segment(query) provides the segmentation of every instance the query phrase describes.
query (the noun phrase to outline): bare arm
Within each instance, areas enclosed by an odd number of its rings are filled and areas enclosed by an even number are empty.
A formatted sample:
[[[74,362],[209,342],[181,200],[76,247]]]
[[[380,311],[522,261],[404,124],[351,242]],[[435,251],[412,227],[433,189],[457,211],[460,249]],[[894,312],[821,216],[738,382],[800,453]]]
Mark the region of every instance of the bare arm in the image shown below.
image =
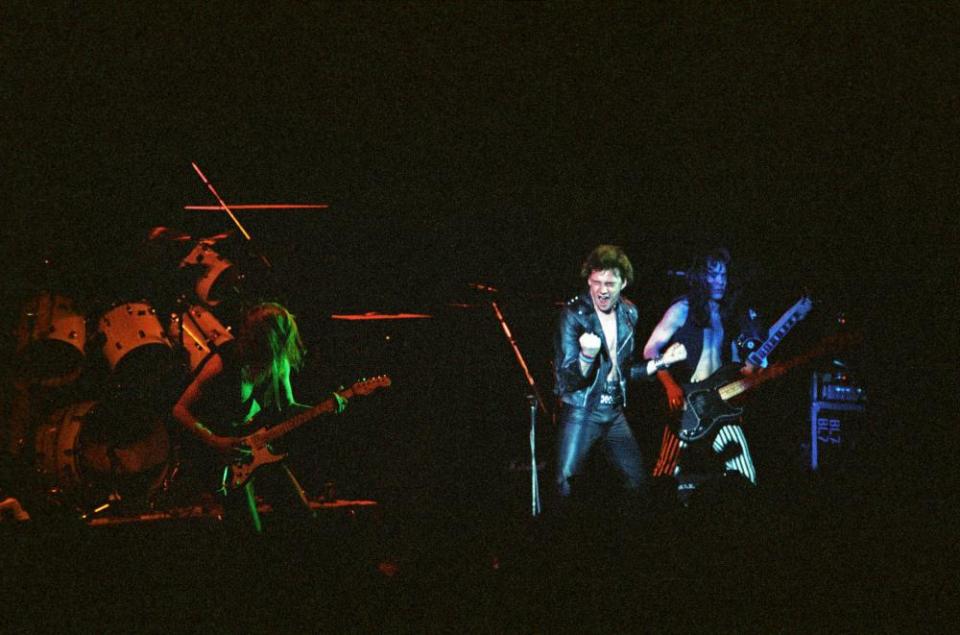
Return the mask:
[[[668,342],[684,323],[687,318],[689,306],[686,300],[681,300],[670,306],[651,334],[644,348],[644,358],[653,359],[661,355]],[[683,390],[666,370],[657,371],[657,376],[664,388],[667,395],[669,410],[677,410],[683,405]]]
[[[205,364],[200,372],[183,392],[172,410],[172,415],[184,428],[204,444],[219,450],[227,450],[235,444],[234,440],[228,437],[218,436],[201,422],[195,413],[195,408],[203,393],[203,387],[223,371],[223,362],[219,355],[215,355]]]
[[[660,355],[669,341],[686,320],[688,312],[688,304],[686,300],[681,300],[670,306],[654,329],[644,347],[643,353],[645,358],[652,359]]]

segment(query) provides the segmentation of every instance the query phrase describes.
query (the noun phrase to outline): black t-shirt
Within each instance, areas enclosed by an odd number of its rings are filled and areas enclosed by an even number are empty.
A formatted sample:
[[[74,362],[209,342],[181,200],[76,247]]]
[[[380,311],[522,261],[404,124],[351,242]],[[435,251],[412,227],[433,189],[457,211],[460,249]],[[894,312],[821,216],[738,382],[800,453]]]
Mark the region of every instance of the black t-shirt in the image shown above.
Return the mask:
[[[231,349],[220,354],[223,364],[223,371],[204,384],[196,409],[200,421],[217,435],[226,436],[240,436],[249,432],[256,428],[253,424],[243,425],[244,420],[250,411],[256,392],[245,401],[242,400],[242,375],[240,366]]]

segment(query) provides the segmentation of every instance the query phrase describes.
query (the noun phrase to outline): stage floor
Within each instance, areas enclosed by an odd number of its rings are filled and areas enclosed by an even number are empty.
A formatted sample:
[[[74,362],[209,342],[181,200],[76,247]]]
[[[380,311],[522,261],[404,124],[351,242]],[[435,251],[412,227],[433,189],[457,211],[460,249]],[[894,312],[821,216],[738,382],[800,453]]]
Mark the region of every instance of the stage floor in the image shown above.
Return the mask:
[[[549,514],[535,520],[485,508],[384,504],[373,500],[316,501],[317,524],[261,537],[232,535],[211,508],[186,507],[155,514],[67,523],[43,520],[0,526],[5,603],[16,614],[4,624],[15,632],[84,631],[107,632],[451,632],[686,632],[702,630],[748,632],[817,632],[833,628],[859,632],[942,631],[956,605],[956,570],[948,567],[946,547],[957,545],[948,524],[930,522],[948,512],[949,501],[856,499],[829,487],[801,492],[760,492],[746,499],[704,500],[688,508],[674,507],[640,519],[607,506],[583,507],[562,518]]]
[[[214,499],[206,502],[192,505],[132,514],[110,514],[108,508],[99,514],[91,514],[89,518],[84,519],[89,526],[94,527],[125,525],[139,523],[169,522],[195,520],[221,521],[223,517],[223,506]],[[317,513],[330,512],[341,512],[353,514],[362,509],[366,511],[377,506],[377,502],[372,500],[333,500],[329,501],[314,499],[309,501],[311,509]],[[265,516],[274,511],[268,503],[258,502],[258,511]]]

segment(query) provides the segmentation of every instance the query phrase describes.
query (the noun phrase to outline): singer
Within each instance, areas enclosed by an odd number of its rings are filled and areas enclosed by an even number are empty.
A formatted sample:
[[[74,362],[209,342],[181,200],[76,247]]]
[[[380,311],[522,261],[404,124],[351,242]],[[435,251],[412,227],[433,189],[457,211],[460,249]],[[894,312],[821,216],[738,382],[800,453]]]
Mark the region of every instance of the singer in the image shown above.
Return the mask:
[[[621,248],[610,245],[600,245],[591,252],[582,266],[580,275],[587,281],[587,291],[566,303],[561,313],[555,337],[555,394],[562,400],[556,478],[557,491],[562,502],[569,500],[573,491],[572,480],[579,473],[591,447],[602,441],[608,458],[621,476],[627,496],[627,509],[646,499],[646,478],[640,450],[624,414],[628,380],[649,379],[658,371],[686,355],[681,345],[674,347],[663,357],[649,360],[635,360],[635,328],[638,317],[637,307],[620,293],[634,278],[633,266]]]

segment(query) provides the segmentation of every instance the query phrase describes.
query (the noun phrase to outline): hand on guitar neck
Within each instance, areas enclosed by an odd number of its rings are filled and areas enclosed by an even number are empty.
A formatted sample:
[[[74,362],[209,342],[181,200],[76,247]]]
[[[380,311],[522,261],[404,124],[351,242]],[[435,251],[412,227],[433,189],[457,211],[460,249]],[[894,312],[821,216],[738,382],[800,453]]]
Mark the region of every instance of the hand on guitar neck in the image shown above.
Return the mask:
[[[807,296],[803,296],[789,308],[769,330],[767,339],[759,345],[753,352],[749,354],[740,370],[740,374],[745,377],[766,375],[765,366],[767,359],[771,353],[791,329],[799,322],[804,319],[813,307],[813,301]],[[677,412],[683,410],[687,397],[685,388],[674,379],[671,374],[661,370],[657,375],[663,386],[667,397],[668,412]],[[723,371],[722,375],[729,380],[731,371],[729,367],[725,367],[714,372]]]

